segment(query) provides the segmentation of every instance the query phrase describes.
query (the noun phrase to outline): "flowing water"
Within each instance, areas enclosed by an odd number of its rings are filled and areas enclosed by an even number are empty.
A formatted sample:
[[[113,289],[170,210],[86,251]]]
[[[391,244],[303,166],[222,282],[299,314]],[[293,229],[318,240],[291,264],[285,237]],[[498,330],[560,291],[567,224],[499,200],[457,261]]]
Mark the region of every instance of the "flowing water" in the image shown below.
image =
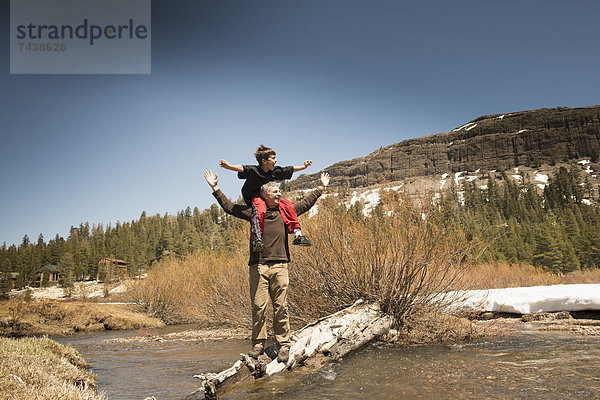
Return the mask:
[[[224,395],[224,399],[490,399],[600,399],[600,336],[581,336],[564,332],[523,331],[514,336],[460,344],[404,348],[375,344],[317,372],[308,373],[298,369],[292,374],[284,374],[267,381],[259,381],[247,388]],[[131,344],[105,343],[106,338],[133,336],[139,333],[122,331],[76,336],[59,340],[72,345],[81,352],[99,378],[99,387],[112,399],[143,399],[147,396],[155,396],[158,400],[180,399],[195,389],[199,382],[191,376],[203,372],[217,372],[231,366],[240,353],[249,350],[249,341],[233,340],[200,343],[180,342],[155,342]],[[154,330],[147,333],[155,334],[168,332]]]

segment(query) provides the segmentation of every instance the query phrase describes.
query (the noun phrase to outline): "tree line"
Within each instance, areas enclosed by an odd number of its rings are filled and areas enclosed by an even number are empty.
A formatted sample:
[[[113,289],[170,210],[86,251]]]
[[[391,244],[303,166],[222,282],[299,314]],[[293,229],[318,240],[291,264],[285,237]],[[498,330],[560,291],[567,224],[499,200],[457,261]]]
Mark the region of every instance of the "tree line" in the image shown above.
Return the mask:
[[[504,172],[496,176],[487,175],[487,185],[478,186],[473,182],[463,184],[461,188],[453,188],[443,196],[440,202],[440,211],[446,214],[446,218],[459,223],[461,227],[469,236],[479,238],[485,246],[480,262],[502,260],[512,263],[529,263],[554,273],[563,274],[574,270],[600,267],[600,209],[587,200],[598,201],[598,188],[590,184],[586,177],[581,177],[581,170],[575,167],[569,170],[561,166],[549,180],[542,193],[524,176],[517,182],[510,180]]]
[[[182,255],[201,249],[226,250],[236,245],[237,241],[233,236],[238,228],[242,225],[242,221],[227,215],[214,203],[210,208],[201,211],[197,208],[188,207],[174,215],[169,214],[149,216],[143,211],[138,220],[110,225],[82,223],[77,227],[72,226],[66,239],[58,235],[46,242],[41,233],[34,243],[26,234],[20,245],[7,246],[5,242],[0,249],[0,285],[5,292],[10,285],[10,272],[18,272],[17,287],[26,287],[36,280],[36,270],[47,265],[57,265],[59,269],[73,280],[79,280],[95,278],[98,272],[98,263],[103,258],[126,260],[129,274],[136,274],[165,252],[171,252]]]

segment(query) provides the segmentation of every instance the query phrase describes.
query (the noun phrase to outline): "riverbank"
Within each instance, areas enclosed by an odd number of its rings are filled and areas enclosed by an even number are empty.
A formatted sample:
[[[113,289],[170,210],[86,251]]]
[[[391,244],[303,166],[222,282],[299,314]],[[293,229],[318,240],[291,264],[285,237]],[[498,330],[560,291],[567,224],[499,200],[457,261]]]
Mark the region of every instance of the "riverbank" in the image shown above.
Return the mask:
[[[77,351],[69,346],[63,346],[48,338],[22,338],[18,339],[6,338],[0,338],[0,399],[16,399],[23,400],[46,399],[93,400],[107,400],[106,396],[96,391],[96,376],[88,371],[89,366]]]
[[[15,299],[0,302],[0,336],[14,337],[47,335],[52,336],[64,336],[79,332],[89,332],[105,330],[151,328],[161,327],[165,325],[161,320],[146,315],[136,311],[133,306],[125,304],[97,303],[85,301],[54,301],[48,300],[27,302]]]

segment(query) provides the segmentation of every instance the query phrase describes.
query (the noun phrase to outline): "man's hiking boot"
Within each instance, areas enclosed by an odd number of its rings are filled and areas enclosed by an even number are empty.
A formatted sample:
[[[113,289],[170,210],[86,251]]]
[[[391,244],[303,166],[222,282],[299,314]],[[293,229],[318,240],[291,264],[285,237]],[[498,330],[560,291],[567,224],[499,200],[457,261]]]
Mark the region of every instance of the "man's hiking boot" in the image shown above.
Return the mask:
[[[258,239],[254,239],[252,243],[252,250],[254,253],[258,253],[264,250],[265,248],[265,246],[262,240]]]
[[[303,235],[297,235],[294,239],[292,243],[293,245],[306,246],[311,246],[310,240],[305,236]]]
[[[289,347],[285,346],[284,346],[280,348],[277,358],[277,361],[280,363],[287,364],[289,359]]]
[[[258,359],[258,358],[264,351],[264,345],[260,343],[258,343],[253,346],[253,348],[248,352],[248,356],[249,356],[254,359]]]

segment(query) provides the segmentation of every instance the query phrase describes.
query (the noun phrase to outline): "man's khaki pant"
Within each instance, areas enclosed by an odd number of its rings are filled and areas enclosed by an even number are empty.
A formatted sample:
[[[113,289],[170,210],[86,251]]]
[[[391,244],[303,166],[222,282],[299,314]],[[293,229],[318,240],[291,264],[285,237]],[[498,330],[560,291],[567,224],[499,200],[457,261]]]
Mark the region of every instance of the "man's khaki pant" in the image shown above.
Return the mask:
[[[289,283],[288,268],[288,263],[269,262],[264,264],[254,264],[249,267],[249,273],[250,291],[252,307],[252,345],[259,343],[264,344],[267,338],[267,331],[265,321],[265,314],[267,303],[270,297],[273,308],[273,328],[278,346],[289,346],[290,338],[290,330],[287,303],[287,291]]]

